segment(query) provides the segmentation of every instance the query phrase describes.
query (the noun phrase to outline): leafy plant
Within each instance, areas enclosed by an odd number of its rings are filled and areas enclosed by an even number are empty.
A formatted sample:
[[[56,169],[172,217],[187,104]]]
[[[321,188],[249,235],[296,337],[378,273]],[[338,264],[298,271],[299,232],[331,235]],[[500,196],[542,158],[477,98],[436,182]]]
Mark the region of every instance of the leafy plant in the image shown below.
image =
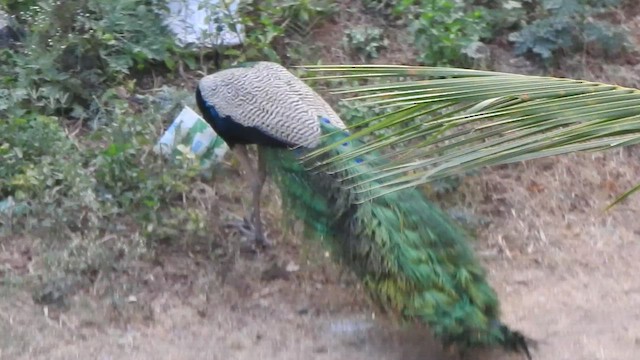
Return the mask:
[[[395,2],[383,0],[363,0],[365,7],[371,11],[376,11],[396,27],[407,28],[413,39],[413,43],[419,54],[417,59],[419,63],[426,65],[464,65],[469,60],[467,48],[489,35],[488,17],[483,7],[468,4],[462,1],[442,0],[406,0]]]
[[[17,103],[21,108],[53,115],[73,113],[76,118],[89,116],[85,110],[106,87],[119,81],[133,69],[142,70],[154,64],[165,64],[171,66],[171,54],[177,50],[169,33],[158,19],[158,14],[152,4],[143,4],[134,0],[121,0],[109,2],[90,0],[78,2],[64,2],[45,0],[35,3],[30,1],[28,7],[21,2],[10,2],[26,32],[23,45],[16,51],[4,51],[0,54],[1,60],[0,65],[5,92],[0,100],[0,109],[15,108]]]
[[[0,199],[13,198],[15,202],[28,204],[29,212],[16,214],[9,220],[0,215],[0,232],[42,234],[50,241],[72,237],[92,241],[104,237],[104,233],[119,236],[126,233],[136,234],[142,242],[151,246],[157,241],[163,240],[175,242],[204,237],[211,233],[206,210],[199,205],[200,201],[192,186],[200,181],[200,164],[187,149],[182,158],[170,165],[152,152],[162,124],[163,113],[156,112],[152,105],[145,105],[144,114],[134,113],[126,100],[121,100],[110,90],[98,101],[111,115],[111,121],[81,139],[71,138],[55,118],[36,115],[0,122],[0,183]]]
[[[401,20],[401,17],[395,15],[394,9],[397,2],[390,0],[362,0],[363,4],[368,11],[382,17],[386,20],[394,23]]]
[[[528,14],[527,11],[529,1],[515,0],[477,0],[473,3],[486,9],[485,14],[492,40],[519,29],[526,24]]]
[[[379,51],[387,47],[388,43],[384,36],[383,30],[376,27],[357,27],[346,30],[343,39],[343,44],[348,51],[352,51],[358,55],[362,62],[379,57]]]
[[[106,236],[122,238],[118,246],[125,244],[125,238],[136,238],[136,244],[154,245],[152,240],[184,241],[211,232],[203,208],[195,205],[191,185],[199,182],[199,165],[185,153],[183,161],[171,166],[151,152],[166,116],[173,117],[175,113],[152,105],[147,97],[138,96],[134,99],[127,94],[136,91],[135,78],[155,66],[173,70],[172,54],[188,55],[175,47],[172,37],[158,19],[157,4],[129,0],[65,2],[43,0],[36,2],[12,2],[10,7],[27,32],[24,41],[16,50],[0,50],[0,171],[0,201],[25,205],[28,211],[0,211],[0,233],[26,233],[46,239],[45,243],[69,245],[65,257],[72,256],[80,263],[98,248],[104,248],[100,241]]]
[[[226,27],[240,36],[240,30],[244,29],[244,41],[240,49],[236,48],[226,48],[223,52],[235,62],[266,60],[280,62],[284,60],[281,56],[287,57],[289,53],[288,48],[299,46],[299,40],[307,37],[312,28],[333,12],[334,5],[331,1],[321,0],[303,0],[299,1],[283,0],[251,0],[240,2],[236,16],[232,15],[226,2],[222,1],[216,4],[209,2],[201,2],[201,7],[208,9],[211,14],[223,14],[215,18],[207,18],[211,23]]]
[[[563,1],[553,0],[542,0],[538,2],[527,1],[531,20],[521,30],[511,33],[509,38],[515,45],[515,52],[519,55],[530,53],[546,61],[553,60],[561,54],[573,53],[585,50],[594,51],[605,57],[617,56],[630,48],[624,29],[599,19],[599,16],[621,4],[621,0],[567,0]]]
[[[56,119],[44,116],[14,118],[10,121],[0,121],[0,158],[2,162],[0,169],[0,198],[11,195],[21,200],[29,198],[40,191],[42,186],[53,185],[60,180],[60,172],[53,172],[46,181],[36,181],[39,171],[37,164],[44,164],[51,163],[55,166],[58,159],[51,157],[51,149],[57,149],[58,154],[69,154],[73,148],[73,143],[68,140],[59,125]]]
[[[93,183],[86,170],[82,167],[83,157],[76,144],[67,137],[55,118],[38,115],[32,115],[0,121],[0,194],[0,199],[12,198],[17,203],[27,206],[28,212],[22,212],[9,223],[0,220],[0,234],[4,225],[16,231],[20,229],[46,231],[56,234],[64,229],[81,229],[90,220],[100,216],[99,206],[93,195]]]

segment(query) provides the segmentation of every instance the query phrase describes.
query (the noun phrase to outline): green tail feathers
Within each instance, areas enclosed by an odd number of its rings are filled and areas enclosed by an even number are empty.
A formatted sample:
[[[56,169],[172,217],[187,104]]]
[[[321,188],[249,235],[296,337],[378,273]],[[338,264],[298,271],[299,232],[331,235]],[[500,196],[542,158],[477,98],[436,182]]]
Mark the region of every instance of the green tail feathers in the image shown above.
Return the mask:
[[[325,240],[335,254],[360,277],[374,300],[388,311],[395,313],[405,320],[417,320],[428,324],[433,333],[445,343],[465,348],[501,345],[511,350],[521,350],[530,356],[523,336],[509,329],[499,321],[499,309],[497,295],[487,282],[484,270],[475,258],[466,236],[438,207],[430,203],[420,191],[412,189],[401,190],[377,197],[359,204],[354,201],[354,187],[348,188],[341,180],[349,177],[347,183],[365,179],[370,162],[379,161],[373,154],[350,161],[353,166],[331,171],[310,171],[298,160],[299,152],[267,149],[269,170],[281,190],[288,213],[305,222],[309,231]],[[325,144],[332,143],[348,135],[345,131],[326,136]],[[358,144],[346,143],[330,152],[328,156],[336,155]],[[337,130],[322,120],[323,133],[327,134]]]

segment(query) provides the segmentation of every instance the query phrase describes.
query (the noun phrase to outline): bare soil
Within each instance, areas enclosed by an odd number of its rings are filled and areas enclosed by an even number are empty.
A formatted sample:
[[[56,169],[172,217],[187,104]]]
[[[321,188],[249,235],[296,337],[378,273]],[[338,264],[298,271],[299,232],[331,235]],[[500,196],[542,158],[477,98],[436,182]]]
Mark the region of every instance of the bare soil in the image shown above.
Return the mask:
[[[205,254],[175,249],[161,249],[156,261],[139,263],[138,277],[127,280],[126,274],[114,279],[111,299],[88,289],[72,296],[67,310],[37,305],[19,286],[0,288],[0,359],[375,359],[456,359],[443,351],[426,330],[395,324],[371,306],[349,274],[344,274],[315,246],[299,242],[299,237],[271,236],[279,242],[272,251],[254,255],[237,252],[234,259],[214,262]],[[566,156],[489,170],[464,182],[461,201],[477,216],[490,221],[479,233],[476,249],[490,273],[491,281],[499,293],[505,321],[537,341],[534,358],[554,360],[637,359],[640,351],[640,225],[637,215],[640,207],[636,197],[609,212],[602,212],[615,191],[621,191],[639,177],[638,151],[634,149],[595,155]],[[2,267],[29,268],[24,238],[3,246]],[[518,356],[495,352],[491,354],[470,354],[469,359],[514,359]],[[285,233],[273,225],[272,234]]]

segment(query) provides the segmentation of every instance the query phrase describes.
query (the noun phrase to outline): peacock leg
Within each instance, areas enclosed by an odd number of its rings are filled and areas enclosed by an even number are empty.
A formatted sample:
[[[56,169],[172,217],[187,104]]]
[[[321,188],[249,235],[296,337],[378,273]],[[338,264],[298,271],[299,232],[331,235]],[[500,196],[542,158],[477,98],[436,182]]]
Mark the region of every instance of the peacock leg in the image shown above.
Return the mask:
[[[261,194],[267,174],[266,169],[266,159],[263,153],[262,147],[258,145],[258,170],[252,185],[253,195],[253,214],[252,219],[254,226],[255,236],[255,240],[258,245],[263,246],[268,245],[268,240],[264,237],[261,218]]]
[[[253,241],[260,246],[265,246],[269,244],[263,233],[260,212],[260,201],[261,193],[266,176],[266,168],[265,160],[259,148],[258,153],[258,171],[256,171],[252,165],[245,145],[235,145],[233,149],[240,163],[241,167],[245,169],[252,191],[252,210],[250,220],[246,220],[239,222],[231,222],[227,224],[238,229],[242,233],[253,238]]]

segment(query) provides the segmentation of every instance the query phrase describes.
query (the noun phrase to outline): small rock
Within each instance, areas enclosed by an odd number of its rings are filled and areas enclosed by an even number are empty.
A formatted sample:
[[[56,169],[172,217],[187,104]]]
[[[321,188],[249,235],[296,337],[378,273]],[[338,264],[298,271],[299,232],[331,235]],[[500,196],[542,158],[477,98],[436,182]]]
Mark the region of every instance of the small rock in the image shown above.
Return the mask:
[[[328,347],[326,346],[319,346],[313,349],[314,353],[328,353]]]
[[[289,262],[285,268],[287,272],[295,272],[299,271],[300,267],[300,266],[293,262]]]
[[[269,282],[280,279],[285,280],[289,280],[289,272],[284,268],[275,263],[271,267],[261,273],[261,280]]]
[[[307,315],[309,313],[309,309],[307,308],[304,308],[300,309],[296,312],[300,315]]]
[[[197,309],[197,315],[201,318],[206,318],[207,316],[207,312],[206,308],[199,308],[201,309]]]

